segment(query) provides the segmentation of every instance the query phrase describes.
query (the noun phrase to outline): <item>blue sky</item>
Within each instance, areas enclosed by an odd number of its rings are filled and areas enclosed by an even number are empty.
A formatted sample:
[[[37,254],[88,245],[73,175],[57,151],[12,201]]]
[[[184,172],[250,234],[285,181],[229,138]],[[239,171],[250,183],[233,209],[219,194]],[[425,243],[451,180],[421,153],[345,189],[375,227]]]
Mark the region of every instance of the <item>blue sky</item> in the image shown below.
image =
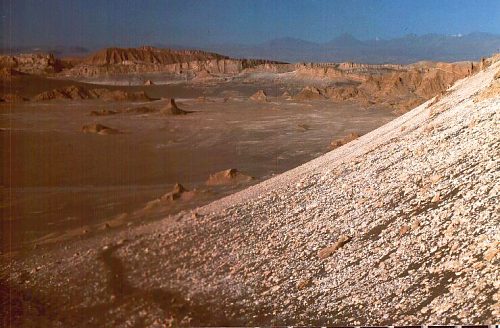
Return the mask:
[[[92,47],[116,45],[125,46],[134,46],[146,44],[174,44],[188,46],[198,46],[215,43],[238,43],[247,44],[263,42],[274,38],[291,37],[317,42],[326,42],[343,33],[348,33],[360,39],[393,38],[412,33],[420,35],[429,33],[450,34],[465,34],[476,31],[500,34],[500,0],[336,0],[302,0],[177,0],[167,1],[145,0],[1,0],[0,42],[4,45],[26,46],[35,45],[74,45]]]

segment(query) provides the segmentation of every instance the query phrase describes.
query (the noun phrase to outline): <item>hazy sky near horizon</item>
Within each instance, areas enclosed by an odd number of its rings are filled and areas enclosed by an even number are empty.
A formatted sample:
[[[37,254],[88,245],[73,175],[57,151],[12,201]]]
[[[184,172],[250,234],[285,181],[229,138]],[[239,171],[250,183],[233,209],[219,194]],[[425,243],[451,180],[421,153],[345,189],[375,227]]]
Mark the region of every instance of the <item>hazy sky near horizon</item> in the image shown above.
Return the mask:
[[[193,47],[219,43],[254,44],[277,38],[290,37],[317,42],[326,42],[343,33],[351,34],[358,39],[393,38],[412,33],[419,35],[433,33],[456,35],[474,32],[485,32],[500,34],[500,0],[329,0],[172,0],[168,1],[150,0],[71,0],[1,0],[0,42],[3,47],[16,46],[55,45],[94,47],[107,46],[135,46],[147,44],[179,45]]]

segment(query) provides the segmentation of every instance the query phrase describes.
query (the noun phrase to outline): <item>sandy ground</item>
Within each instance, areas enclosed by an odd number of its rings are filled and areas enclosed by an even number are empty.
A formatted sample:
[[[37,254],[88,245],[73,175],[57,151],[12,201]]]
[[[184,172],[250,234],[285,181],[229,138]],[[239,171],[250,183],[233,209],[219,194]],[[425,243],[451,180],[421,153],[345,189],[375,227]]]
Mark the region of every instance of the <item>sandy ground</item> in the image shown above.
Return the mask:
[[[335,103],[328,100],[297,102],[280,97],[270,97],[268,103],[257,103],[247,98],[260,87],[270,93],[281,94],[285,87],[266,82],[258,85],[246,83],[227,83],[211,85],[159,85],[125,88],[133,91],[144,90],[151,96],[161,100],[144,103],[107,102],[97,100],[75,101],[27,102],[21,104],[0,104],[0,136],[3,147],[3,180],[1,213],[6,226],[2,242],[2,252],[17,250],[22,246],[32,246],[66,237],[86,238],[121,218],[130,223],[134,212],[144,207],[146,203],[166,193],[178,182],[190,189],[196,189],[200,192],[194,199],[174,203],[161,214],[171,214],[183,209],[195,207],[243,188],[249,184],[207,188],[204,184],[210,174],[230,168],[235,168],[256,178],[252,184],[295,167],[327,152],[331,141],[353,132],[364,134],[396,117],[384,108],[363,109],[357,103]],[[168,102],[159,98],[176,96],[179,107],[193,112],[183,116],[165,116],[158,113],[140,114],[123,113],[107,116],[90,116],[90,111],[101,110],[121,111],[146,106],[158,111]],[[27,88],[24,81],[12,84],[11,88],[31,97],[45,88],[74,84],[74,82],[36,79]],[[97,123],[119,130],[122,134],[110,135],[85,134],[81,132],[82,125]],[[206,102],[200,102],[197,98],[205,94]],[[296,91],[292,85],[288,91],[292,93]]]

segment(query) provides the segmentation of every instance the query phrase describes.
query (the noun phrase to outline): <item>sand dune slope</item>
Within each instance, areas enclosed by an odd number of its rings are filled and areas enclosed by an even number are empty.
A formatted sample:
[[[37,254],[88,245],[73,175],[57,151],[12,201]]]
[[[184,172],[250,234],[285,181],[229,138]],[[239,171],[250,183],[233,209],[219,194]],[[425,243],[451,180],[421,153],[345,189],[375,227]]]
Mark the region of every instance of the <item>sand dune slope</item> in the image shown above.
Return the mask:
[[[20,306],[28,309],[15,319],[26,323],[34,319],[82,325],[90,324],[185,325],[324,324],[335,325],[420,324],[492,324],[500,315],[499,271],[500,224],[498,195],[500,187],[499,153],[500,145],[500,94],[476,97],[492,85],[500,66],[498,61],[482,71],[457,83],[438,100],[427,102],[384,126],[293,170],[199,209],[194,213],[185,213],[127,231],[111,232],[97,238],[70,244],[4,265],[3,273],[9,273],[8,284],[16,288]],[[21,297],[26,290],[37,290],[36,295],[29,299]],[[37,304],[28,308],[26,302]]]

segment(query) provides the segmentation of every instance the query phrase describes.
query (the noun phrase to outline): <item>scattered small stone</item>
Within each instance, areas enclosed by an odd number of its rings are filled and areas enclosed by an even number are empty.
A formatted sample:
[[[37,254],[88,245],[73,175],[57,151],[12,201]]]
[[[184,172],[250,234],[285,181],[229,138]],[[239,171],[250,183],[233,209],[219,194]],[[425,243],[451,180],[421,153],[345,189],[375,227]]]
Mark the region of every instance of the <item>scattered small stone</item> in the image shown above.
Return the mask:
[[[431,201],[432,203],[436,203],[441,201],[441,196],[439,192],[437,193],[433,196],[433,197]]]
[[[119,246],[123,245],[127,240],[125,239],[120,239],[117,243],[116,245]]]
[[[437,175],[432,175],[430,178],[430,182],[433,184],[435,184],[441,180],[442,179],[442,175],[436,174]]]
[[[312,282],[310,278],[304,278],[300,280],[299,280],[296,285],[297,289],[301,290],[311,285],[311,281]]]
[[[411,228],[407,225],[403,225],[400,229],[399,231],[399,235],[402,236],[406,234],[410,229]]]
[[[499,250],[497,247],[493,246],[486,251],[483,256],[486,261],[490,262],[494,261],[493,260],[499,252]]]
[[[474,269],[479,270],[483,269],[486,265],[484,262],[476,262],[473,266]]]

